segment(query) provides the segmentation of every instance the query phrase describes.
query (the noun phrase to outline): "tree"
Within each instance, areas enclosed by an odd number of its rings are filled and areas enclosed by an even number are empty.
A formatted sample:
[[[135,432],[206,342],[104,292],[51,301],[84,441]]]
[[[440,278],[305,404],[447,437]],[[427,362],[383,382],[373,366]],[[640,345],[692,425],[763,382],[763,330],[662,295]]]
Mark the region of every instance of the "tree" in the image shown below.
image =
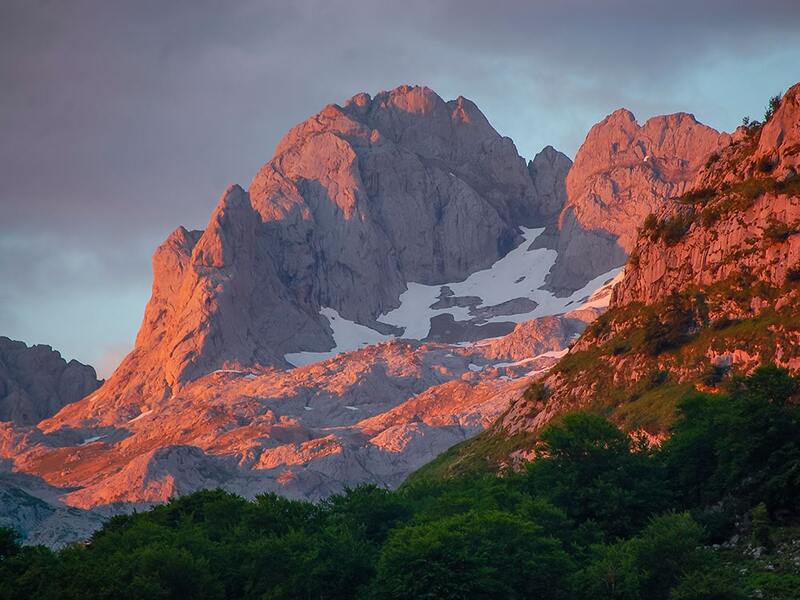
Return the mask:
[[[781,102],[782,92],[769,99],[768,105],[764,117],[764,123],[768,122],[775,113],[779,107]]]
[[[647,518],[665,506],[666,500],[660,469],[649,450],[632,446],[631,440],[612,423],[601,417],[585,413],[571,413],[542,431],[537,449],[542,458],[530,464],[527,475],[530,494],[547,498],[558,507],[563,508],[569,517],[580,523],[592,519],[610,536],[626,535],[635,531],[646,522]]]
[[[410,599],[444,599],[540,598],[544,600],[569,598],[568,577],[572,570],[571,561],[558,540],[542,535],[535,524],[519,516],[497,512],[473,512],[428,523],[404,526],[393,532],[381,552],[373,594],[375,598]]]
[[[771,514],[780,511],[797,514],[800,494],[800,411],[796,403],[799,382],[785,370],[774,366],[764,366],[748,377],[734,377],[728,396],[692,395],[679,405],[680,417],[663,448],[662,456],[676,493],[685,499],[686,506],[710,505],[726,498],[736,498],[744,511],[763,501]]]
[[[708,552],[699,547],[703,537],[703,529],[687,514],[666,513],[653,519],[640,534],[630,539],[596,547],[595,556],[588,566],[577,576],[580,588],[586,599],[655,600],[668,598],[670,591],[686,573],[702,568],[708,560]]]
[[[20,537],[16,531],[12,529],[0,527],[0,561],[18,554],[21,547],[19,543]]]

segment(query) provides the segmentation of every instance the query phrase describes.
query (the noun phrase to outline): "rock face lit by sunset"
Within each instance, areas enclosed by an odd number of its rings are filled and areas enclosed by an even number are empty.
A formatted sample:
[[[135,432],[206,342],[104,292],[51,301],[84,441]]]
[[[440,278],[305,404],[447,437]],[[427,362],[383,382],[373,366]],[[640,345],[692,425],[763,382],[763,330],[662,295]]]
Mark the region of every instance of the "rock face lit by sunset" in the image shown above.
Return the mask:
[[[800,12],[783,2],[678,6],[517,3],[487,7],[477,3],[346,4],[56,5],[13,1],[0,9],[2,151],[0,337],[0,597],[353,598],[795,598],[800,565],[800,312]]]

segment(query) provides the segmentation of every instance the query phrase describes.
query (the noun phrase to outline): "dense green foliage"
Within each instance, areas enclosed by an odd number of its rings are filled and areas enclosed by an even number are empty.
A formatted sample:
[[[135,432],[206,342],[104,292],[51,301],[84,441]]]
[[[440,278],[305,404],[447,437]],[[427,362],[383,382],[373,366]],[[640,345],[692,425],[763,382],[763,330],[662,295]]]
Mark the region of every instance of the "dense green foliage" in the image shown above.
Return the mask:
[[[799,382],[780,369],[766,366],[747,378],[733,378],[725,395],[692,394],[684,399],[670,439],[657,449],[626,435],[605,419],[585,413],[567,414],[542,432],[537,443],[537,457],[524,472],[436,481],[424,480],[391,492],[367,485],[314,505],[269,494],[250,502],[222,491],[198,492],[147,512],[112,518],[88,543],[53,552],[42,547],[21,546],[10,531],[0,529],[0,598],[400,598],[667,599],[795,598],[800,584],[800,558],[781,558],[782,541],[800,515],[800,410],[797,405]],[[710,546],[735,534],[764,549],[769,564],[742,553],[743,546]]]

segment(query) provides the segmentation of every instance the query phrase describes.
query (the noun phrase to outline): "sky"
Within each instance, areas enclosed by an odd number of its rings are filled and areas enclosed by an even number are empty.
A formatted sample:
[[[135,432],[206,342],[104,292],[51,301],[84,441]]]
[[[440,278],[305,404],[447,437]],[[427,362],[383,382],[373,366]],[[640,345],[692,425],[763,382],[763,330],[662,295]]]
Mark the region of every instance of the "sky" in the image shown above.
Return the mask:
[[[797,1],[591,1],[353,0],[231,1],[1,0],[0,5],[0,335],[55,347],[63,356],[91,364],[105,377],[131,348],[150,292],[152,251],[176,227],[203,228],[222,191],[231,183],[247,184],[287,130],[331,102],[340,103],[360,91],[373,93],[405,84],[429,85],[447,100],[462,95],[475,102],[501,134],[513,138],[522,157],[529,158],[549,144],[573,157],[590,127],[618,107],[630,108],[641,122],[653,115],[686,110],[716,129],[731,131],[745,115],[760,118],[768,98],[800,80],[800,12]]]

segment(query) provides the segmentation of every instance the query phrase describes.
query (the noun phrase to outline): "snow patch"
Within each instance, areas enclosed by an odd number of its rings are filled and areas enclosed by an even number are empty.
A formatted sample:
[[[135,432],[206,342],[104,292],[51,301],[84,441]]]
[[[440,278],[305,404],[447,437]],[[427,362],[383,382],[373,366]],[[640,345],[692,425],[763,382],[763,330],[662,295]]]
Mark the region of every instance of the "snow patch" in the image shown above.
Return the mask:
[[[107,435],[102,435],[98,436],[93,436],[85,439],[78,445],[80,446],[84,446],[99,440],[105,437],[107,437]]]
[[[326,317],[332,329],[335,346],[332,350],[325,352],[309,352],[287,353],[284,358],[291,364],[297,367],[332,358],[338,354],[355,350],[365,346],[391,340],[395,336],[382,334],[368,327],[341,317],[335,309],[327,307],[322,307],[319,313]]]
[[[141,413],[137,416],[129,420],[128,419],[128,423],[132,423],[137,421],[152,413],[154,411],[151,409]]]
[[[446,285],[456,297],[475,296],[482,300],[473,308],[488,308],[519,298],[528,298],[536,303],[535,309],[522,313],[489,317],[486,322],[506,322],[519,323],[540,317],[561,314],[577,308],[603,307],[608,305],[611,287],[621,278],[622,268],[614,269],[595,278],[569,296],[561,298],[544,289],[545,279],[558,256],[555,250],[540,248],[530,249],[532,242],[543,233],[544,228],[522,228],[523,242],[488,268],[472,274],[462,281],[436,285],[409,282],[399,299],[401,305],[378,318],[379,322],[403,328],[402,339],[423,340],[429,335],[431,318],[448,313],[457,321],[468,321],[473,318],[468,307],[434,308]],[[333,331],[334,348],[326,352],[298,352],[284,355],[287,362],[297,367],[332,358],[341,353],[356,350],[365,346],[391,340],[397,336],[382,334],[371,328],[341,317],[337,311],[329,307],[321,307],[320,314],[326,317]],[[452,346],[470,346],[475,342],[463,342]]]

